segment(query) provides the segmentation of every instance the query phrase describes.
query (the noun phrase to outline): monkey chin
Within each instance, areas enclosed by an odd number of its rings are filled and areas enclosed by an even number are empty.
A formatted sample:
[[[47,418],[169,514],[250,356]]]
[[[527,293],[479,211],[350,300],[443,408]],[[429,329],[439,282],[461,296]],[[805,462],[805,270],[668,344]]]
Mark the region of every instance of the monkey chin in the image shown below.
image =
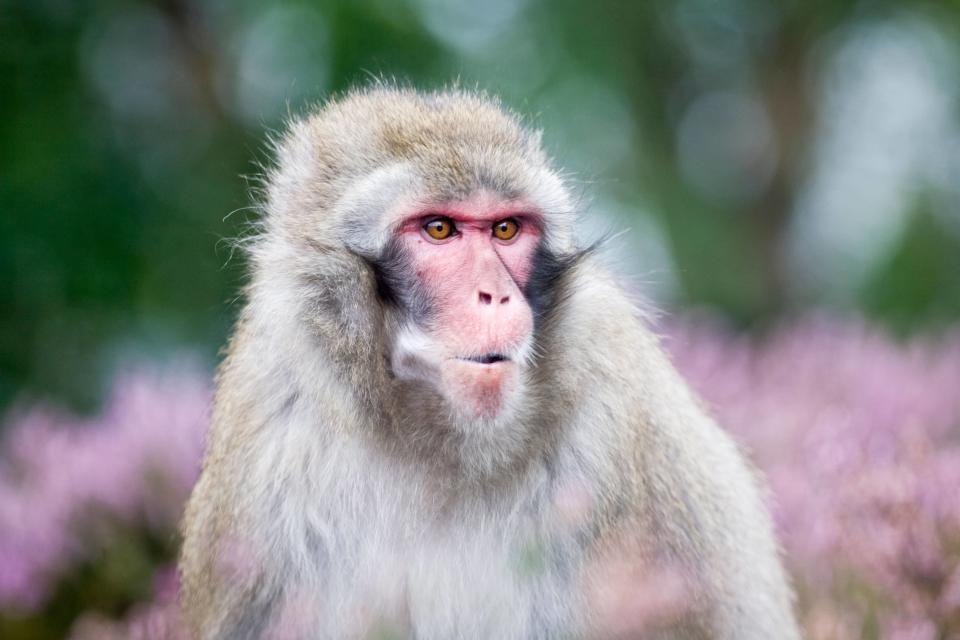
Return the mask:
[[[510,401],[519,389],[519,374],[517,364],[509,360],[485,363],[464,359],[450,359],[445,361],[441,371],[440,381],[441,391],[459,417],[470,420],[487,421],[504,417],[504,413],[509,413]]]
[[[489,351],[480,356],[456,354],[442,348],[440,343],[421,331],[409,328],[401,333],[392,348],[390,356],[391,367],[397,379],[420,380],[431,384],[446,402],[456,425],[470,431],[499,425],[503,426],[516,412],[524,385],[524,371],[529,350],[528,341],[504,351]]]

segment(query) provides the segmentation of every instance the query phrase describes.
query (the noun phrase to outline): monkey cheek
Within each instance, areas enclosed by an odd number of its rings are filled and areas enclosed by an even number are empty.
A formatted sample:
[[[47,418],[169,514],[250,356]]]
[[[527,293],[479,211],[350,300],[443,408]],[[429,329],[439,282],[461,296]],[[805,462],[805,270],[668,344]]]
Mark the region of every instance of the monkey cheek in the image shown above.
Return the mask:
[[[442,375],[443,392],[454,409],[472,419],[492,419],[500,415],[509,401],[509,396],[518,386],[518,374],[516,364],[509,362],[482,364],[455,360],[447,362]]]

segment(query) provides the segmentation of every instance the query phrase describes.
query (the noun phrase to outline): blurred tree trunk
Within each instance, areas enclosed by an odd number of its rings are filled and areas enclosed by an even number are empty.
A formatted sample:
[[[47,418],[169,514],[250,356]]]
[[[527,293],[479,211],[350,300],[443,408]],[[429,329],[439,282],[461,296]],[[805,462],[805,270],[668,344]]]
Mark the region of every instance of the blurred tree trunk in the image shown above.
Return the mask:
[[[621,3],[618,11],[607,12],[605,29],[613,40],[621,76],[636,80],[623,85],[642,133],[647,156],[655,158],[655,168],[642,178],[650,196],[656,200],[674,244],[674,252],[692,304],[718,304],[743,319],[772,318],[792,305],[785,251],[797,190],[801,182],[813,120],[812,109],[804,76],[808,47],[824,24],[810,30],[804,14],[784,15],[777,32],[764,39],[776,48],[768,52],[753,47],[749,73],[768,113],[778,151],[776,171],[762,192],[742,211],[726,211],[715,202],[692,203],[676,195],[690,190],[683,183],[675,148],[676,104],[670,101],[678,96],[682,80],[689,74],[691,62],[672,39],[666,15],[672,9],[669,3]],[[737,226],[726,245],[682,246],[691,242],[689,230],[696,225],[707,229],[705,235],[718,234],[731,225]]]

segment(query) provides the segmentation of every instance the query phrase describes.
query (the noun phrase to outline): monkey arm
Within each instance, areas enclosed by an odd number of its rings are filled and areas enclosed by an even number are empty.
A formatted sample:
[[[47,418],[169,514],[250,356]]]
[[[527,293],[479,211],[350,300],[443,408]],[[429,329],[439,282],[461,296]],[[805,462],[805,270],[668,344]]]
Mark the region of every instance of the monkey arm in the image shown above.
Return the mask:
[[[672,366],[654,334],[646,328],[643,316],[601,266],[590,262],[575,274],[567,304],[570,311],[562,329],[573,344],[589,346],[566,357],[588,363],[575,378],[563,382],[586,403],[580,414],[594,419],[579,427],[584,435],[579,441],[574,427],[573,440],[584,458],[607,461],[595,474],[604,479],[598,501],[600,526],[591,547],[585,575],[586,585],[606,585],[607,597],[626,597],[633,607],[643,609],[644,598],[668,613],[673,610],[675,621],[664,626],[667,638],[706,638],[734,640],[794,639],[799,637],[792,616],[792,597],[763,500],[762,480],[730,437],[715,423]],[[673,589],[676,602],[662,602],[669,589]],[[653,627],[664,623],[663,616],[653,615]],[[610,616],[629,616],[629,611],[616,611]]]

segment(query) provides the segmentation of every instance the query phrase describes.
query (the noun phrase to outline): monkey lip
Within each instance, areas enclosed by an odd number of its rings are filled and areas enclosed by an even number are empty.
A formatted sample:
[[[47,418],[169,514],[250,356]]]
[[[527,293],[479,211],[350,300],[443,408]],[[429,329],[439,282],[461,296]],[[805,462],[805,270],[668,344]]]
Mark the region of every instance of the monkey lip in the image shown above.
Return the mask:
[[[502,362],[509,362],[510,358],[504,354],[493,352],[488,353],[477,356],[466,356],[456,358],[462,361],[476,363],[484,365],[490,365]]]

